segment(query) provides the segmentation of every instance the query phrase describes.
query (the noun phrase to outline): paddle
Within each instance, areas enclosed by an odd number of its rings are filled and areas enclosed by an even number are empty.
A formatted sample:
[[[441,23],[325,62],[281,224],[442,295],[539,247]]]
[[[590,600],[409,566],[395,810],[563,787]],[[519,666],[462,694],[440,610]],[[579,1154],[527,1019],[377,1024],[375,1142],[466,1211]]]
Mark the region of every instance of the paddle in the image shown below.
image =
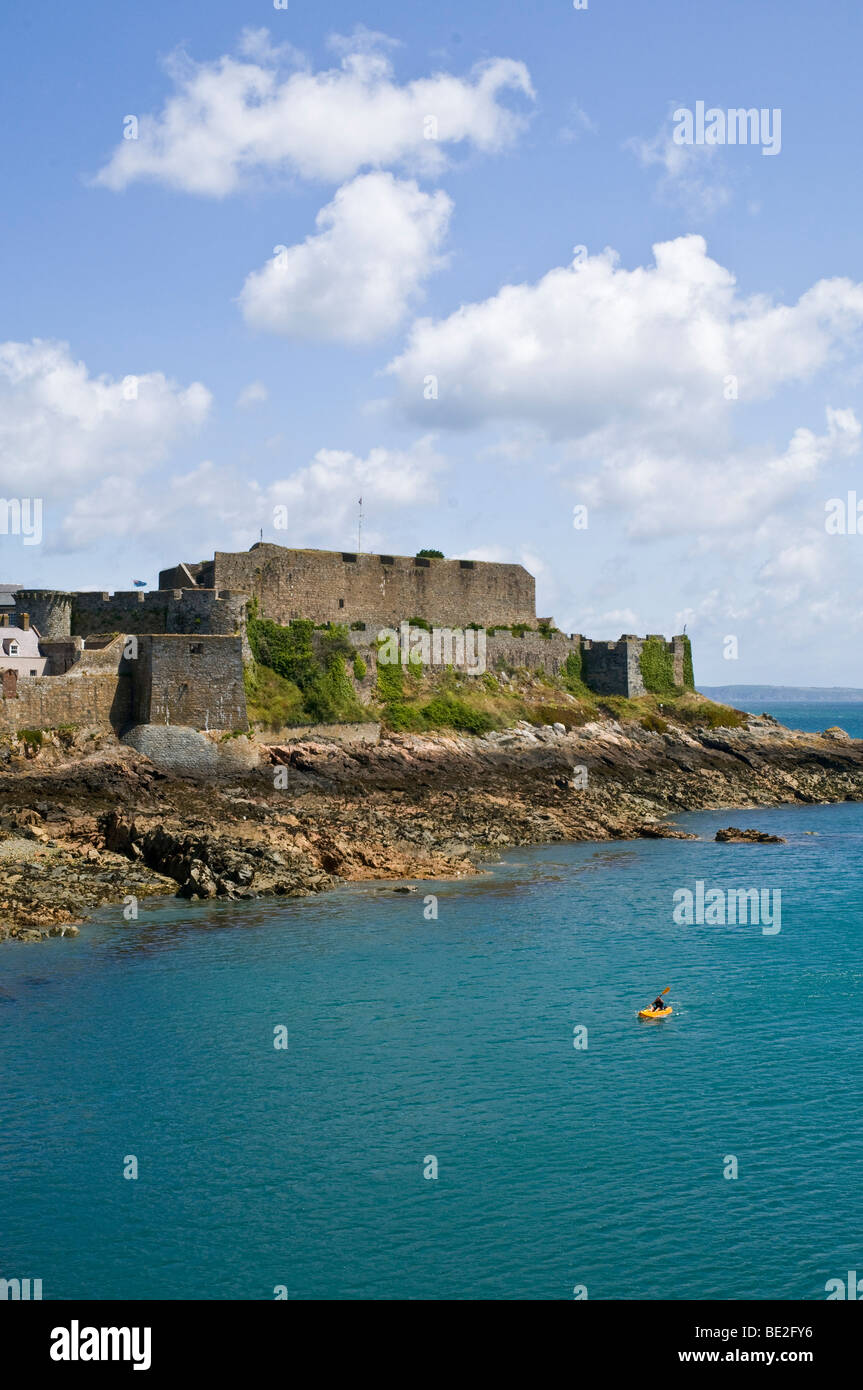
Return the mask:
[[[665,994],[669,992],[671,987],[667,987],[655,997],[660,998]]]

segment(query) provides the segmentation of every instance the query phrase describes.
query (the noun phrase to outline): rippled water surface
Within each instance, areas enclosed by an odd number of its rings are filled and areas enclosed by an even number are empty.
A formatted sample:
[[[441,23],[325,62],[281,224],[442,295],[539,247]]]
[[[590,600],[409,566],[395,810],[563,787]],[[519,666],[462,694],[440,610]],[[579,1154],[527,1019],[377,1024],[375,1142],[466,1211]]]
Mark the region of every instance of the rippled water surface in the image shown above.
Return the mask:
[[[201,905],[169,900],[144,907],[136,924],[106,910],[77,940],[6,946],[0,953],[0,1276],[42,1278],[45,1298],[270,1298],[279,1284],[294,1298],[567,1298],[582,1284],[593,1298],[823,1298],[825,1281],[862,1265],[861,1010],[862,808],[844,805],[682,817],[708,839],[548,847],[508,854],[505,864],[476,880],[426,885],[404,897],[371,885],[295,902]],[[769,937],[756,927],[678,926],[672,920],[672,893],[700,879],[709,887],[781,888],[782,929]],[[788,836],[779,847],[714,844],[714,830],[732,821]],[[634,1014],[669,983],[675,1013],[663,1023],[639,1023]],[[426,920],[423,894],[437,894],[439,918]],[[289,1029],[288,1051],[272,1046],[278,1024]],[[587,1050],[573,1048],[574,1026],[587,1027]],[[138,1180],[122,1178],[128,1155],[138,1158]],[[438,1179],[422,1176],[429,1155],[438,1159]],[[738,1160],[737,1180],[722,1176],[730,1155]]]
[[[765,706],[751,707],[750,712],[758,714],[765,712],[771,714],[787,727],[813,732],[819,732],[834,726],[842,728],[854,739],[863,739],[863,703],[848,702],[830,704],[826,702],[794,703],[769,703]]]

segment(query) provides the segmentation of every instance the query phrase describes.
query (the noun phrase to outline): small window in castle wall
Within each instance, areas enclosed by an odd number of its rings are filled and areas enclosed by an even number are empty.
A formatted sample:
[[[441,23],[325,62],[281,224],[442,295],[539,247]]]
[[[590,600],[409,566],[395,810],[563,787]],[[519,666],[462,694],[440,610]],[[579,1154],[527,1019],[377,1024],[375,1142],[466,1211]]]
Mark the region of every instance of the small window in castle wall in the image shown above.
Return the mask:
[[[430,562],[428,558],[420,557],[414,557],[414,565],[417,567],[430,567]]]
[[[339,608],[342,609],[345,607],[345,602],[344,598],[340,598],[339,601]]]
[[[460,568],[467,570],[473,570],[475,567],[475,562],[468,560],[460,560]]]
[[[342,553],[342,558],[343,562],[350,563],[356,563],[357,558],[356,554],[350,553]]]
[[[204,648],[202,643],[192,643],[189,647],[189,653],[194,656],[203,655]]]
[[[390,556],[381,555],[379,558],[381,563],[386,565],[390,565],[394,564],[394,557]]]

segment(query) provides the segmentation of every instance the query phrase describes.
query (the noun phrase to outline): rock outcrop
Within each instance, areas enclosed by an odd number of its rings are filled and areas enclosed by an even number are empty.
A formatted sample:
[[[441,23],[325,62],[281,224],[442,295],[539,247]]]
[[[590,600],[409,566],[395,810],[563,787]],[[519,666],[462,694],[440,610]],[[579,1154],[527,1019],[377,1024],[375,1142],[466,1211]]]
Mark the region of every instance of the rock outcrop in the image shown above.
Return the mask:
[[[771,718],[754,717],[743,728],[695,729],[670,723],[663,733],[608,719],[574,728],[523,725],[479,738],[452,734],[388,735],[372,746],[310,741],[286,745],[273,754],[273,764],[206,783],[160,773],[144,755],[109,740],[79,740],[73,749],[46,741],[36,757],[10,754],[0,766],[0,935],[38,936],[72,927],[99,905],[166,891],[192,898],[246,898],[266,894],[300,895],[324,890],[340,880],[451,878],[473,873],[509,847],[552,841],[684,837],[668,818],[686,811],[863,800],[863,742],[788,730]],[[741,832],[743,841],[760,838],[762,832]]]
[[[788,842],[782,837],[751,829],[742,829],[730,826],[716,832],[715,838],[716,842],[739,843],[782,844]]]

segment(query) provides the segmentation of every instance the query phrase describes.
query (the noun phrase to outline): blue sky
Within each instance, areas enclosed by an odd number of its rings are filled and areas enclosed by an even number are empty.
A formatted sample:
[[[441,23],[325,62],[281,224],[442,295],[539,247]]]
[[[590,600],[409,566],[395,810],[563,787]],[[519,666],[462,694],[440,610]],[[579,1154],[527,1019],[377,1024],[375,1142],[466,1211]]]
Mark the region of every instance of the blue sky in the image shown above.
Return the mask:
[[[859,489],[863,280],[858,167],[861,9],[851,1],[820,8],[794,0],[688,6],[611,1],[472,4],[184,3],[96,4],[85,8],[7,4],[2,13],[2,321],[0,325],[0,497],[44,499],[43,543],[0,534],[0,580],[60,587],[127,588],[169,564],[269,539],[331,549],[356,545],[357,497],[364,496],[364,548],[402,553],[433,545],[452,555],[521,560],[537,574],[539,612],[598,639],[628,632],[690,631],[700,682],[863,683],[858,551],[863,537],[825,529],[825,503]],[[675,145],[673,111],[707,107],[781,110],[781,148]],[[275,506],[288,506],[288,531],[273,530]],[[573,528],[574,505],[587,506],[587,529]],[[128,115],[139,120],[138,139],[123,139]]]

